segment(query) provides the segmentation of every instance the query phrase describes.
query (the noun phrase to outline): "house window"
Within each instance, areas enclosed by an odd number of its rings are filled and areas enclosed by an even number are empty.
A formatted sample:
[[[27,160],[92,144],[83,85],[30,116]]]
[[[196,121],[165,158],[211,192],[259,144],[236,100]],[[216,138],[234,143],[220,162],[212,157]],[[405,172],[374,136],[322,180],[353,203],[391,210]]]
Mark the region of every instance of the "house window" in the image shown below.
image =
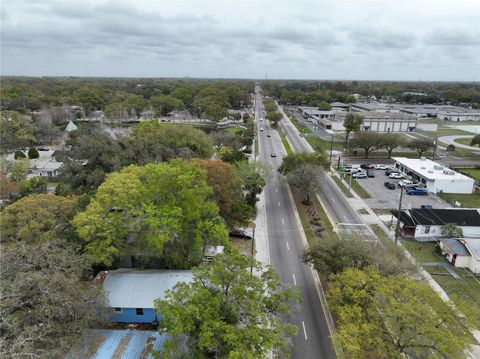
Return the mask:
[[[122,308],[114,308],[114,312],[118,314],[122,313],[123,312]]]
[[[139,316],[144,315],[144,311],[143,308],[136,308],[136,315]]]
[[[425,226],[425,230],[424,233],[426,234],[430,233],[430,226]]]

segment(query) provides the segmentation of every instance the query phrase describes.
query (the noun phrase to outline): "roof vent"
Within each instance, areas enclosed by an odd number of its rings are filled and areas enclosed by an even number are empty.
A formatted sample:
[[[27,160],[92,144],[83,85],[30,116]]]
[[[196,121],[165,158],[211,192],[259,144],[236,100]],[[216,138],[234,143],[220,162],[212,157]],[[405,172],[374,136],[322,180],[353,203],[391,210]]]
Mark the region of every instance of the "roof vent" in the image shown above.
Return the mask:
[[[421,166],[421,169],[425,170],[427,168],[425,166]]]
[[[432,170],[428,170],[428,173],[434,173],[434,171]]]
[[[436,165],[433,166],[435,170],[443,170],[444,168],[444,166]]]

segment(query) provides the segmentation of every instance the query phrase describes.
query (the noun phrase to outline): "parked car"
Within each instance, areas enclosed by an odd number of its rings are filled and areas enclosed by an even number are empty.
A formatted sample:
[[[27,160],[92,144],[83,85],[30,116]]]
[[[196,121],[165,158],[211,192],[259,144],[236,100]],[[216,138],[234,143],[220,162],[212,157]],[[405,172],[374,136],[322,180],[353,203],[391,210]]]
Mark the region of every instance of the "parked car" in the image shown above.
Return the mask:
[[[344,170],[346,171],[345,172],[350,174],[350,175],[361,171],[360,170],[359,168],[348,168]]]
[[[271,136],[270,132],[268,135],[267,133],[267,137],[271,137]]]
[[[367,174],[364,172],[359,172],[352,174],[352,177],[358,179],[362,179],[367,178]]]
[[[264,128],[262,127],[260,127],[260,131],[264,131]]]
[[[374,166],[370,164],[362,164],[361,163],[360,168],[365,169],[369,169],[374,168]]]
[[[401,187],[405,187],[413,184],[413,182],[407,179],[402,179],[404,180],[399,181],[398,185]]]
[[[271,157],[276,157],[277,156],[275,152],[272,152],[271,155]]]
[[[244,229],[234,229],[230,231],[229,235],[232,237],[242,238],[247,239],[251,239],[253,238],[253,234],[251,231]]]
[[[387,168],[386,173],[385,171],[385,175],[389,176],[390,174],[395,173],[399,173],[399,170],[391,168]]]
[[[384,184],[387,188],[392,190],[396,188],[395,183],[389,182],[385,182]]]
[[[427,195],[428,193],[428,192],[425,188],[411,187],[406,189],[406,193],[409,195]]]
[[[367,168],[367,173],[366,173],[368,177],[375,177],[375,173],[373,169],[369,168],[368,170]]]
[[[390,178],[395,179],[400,179],[404,178],[404,175],[400,173],[394,173],[396,172],[392,173],[389,176]]]
[[[377,164],[375,167],[376,170],[387,170],[388,168],[388,166],[380,164]]]

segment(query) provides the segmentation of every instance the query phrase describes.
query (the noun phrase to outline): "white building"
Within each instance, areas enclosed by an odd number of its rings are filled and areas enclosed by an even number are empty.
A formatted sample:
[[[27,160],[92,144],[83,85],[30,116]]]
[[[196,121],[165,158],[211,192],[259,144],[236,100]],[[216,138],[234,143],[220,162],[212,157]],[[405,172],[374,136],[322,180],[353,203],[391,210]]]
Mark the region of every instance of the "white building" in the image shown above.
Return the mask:
[[[474,273],[480,274],[480,238],[465,238],[453,239],[448,238],[439,240],[439,244],[443,254],[444,254],[449,262],[456,267],[470,269]]]
[[[438,193],[458,193],[469,194],[473,192],[474,188],[474,179],[457,172],[438,163],[424,158],[416,159],[401,157],[394,157],[395,164],[395,168],[408,175],[411,176],[414,181],[422,183],[429,192]]]
[[[364,119],[360,129],[363,131],[384,132],[413,132],[417,126],[417,119],[414,117],[406,114],[398,113],[374,112],[364,112],[359,115]],[[346,112],[330,112],[331,116],[320,116],[316,117],[319,126],[328,130],[345,131],[344,125],[345,117],[349,114]]]
[[[63,163],[50,158],[39,158],[30,160],[30,167],[29,171],[30,173],[29,177],[44,177],[53,178],[57,177],[59,173],[59,169],[63,166]]]
[[[480,238],[480,216],[479,209],[458,209],[454,208],[444,209],[422,208],[416,208],[414,209],[402,210],[400,217],[400,227],[403,235],[407,237],[412,237],[419,241],[433,241],[442,237],[447,237],[442,233],[443,227],[449,224],[455,224],[461,229],[465,237]],[[392,213],[398,218],[397,210]]]

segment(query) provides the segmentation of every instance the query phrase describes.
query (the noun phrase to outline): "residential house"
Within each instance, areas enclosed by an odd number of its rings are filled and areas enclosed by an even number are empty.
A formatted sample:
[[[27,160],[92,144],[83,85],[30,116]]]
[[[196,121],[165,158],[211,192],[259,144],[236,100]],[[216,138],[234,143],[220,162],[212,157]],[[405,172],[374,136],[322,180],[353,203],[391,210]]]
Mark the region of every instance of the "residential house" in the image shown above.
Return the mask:
[[[412,209],[402,210],[400,217],[400,226],[403,237],[412,237],[419,241],[434,241],[442,237],[446,237],[442,232],[443,227],[448,224],[455,224],[461,228],[465,237],[476,237],[480,238],[480,209],[457,209],[453,208],[447,209],[421,208]],[[398,218],[398,211],[392,211],[393,215]]]
[[[103,281],[103,287],[107,294],[109,306],[112,310],[112,315],[111,320],[114,322],[137,323],[154,323],[158,321],[160,317],[154,310],[154,303],[155,299],[162,299],[168,289],[172,289],[178,282],[190,282],[194,279],[192,272],[187,270],[148,270],[126,269],[118,269],[111,271],[101,272],[96,279],[101,282]]]
[[[456,267],[470,269],[473,273],[480,274],[480,238],[462,238],[456,239],[447,238],[439,240],[439,244],[442,252],[450,263]]]

